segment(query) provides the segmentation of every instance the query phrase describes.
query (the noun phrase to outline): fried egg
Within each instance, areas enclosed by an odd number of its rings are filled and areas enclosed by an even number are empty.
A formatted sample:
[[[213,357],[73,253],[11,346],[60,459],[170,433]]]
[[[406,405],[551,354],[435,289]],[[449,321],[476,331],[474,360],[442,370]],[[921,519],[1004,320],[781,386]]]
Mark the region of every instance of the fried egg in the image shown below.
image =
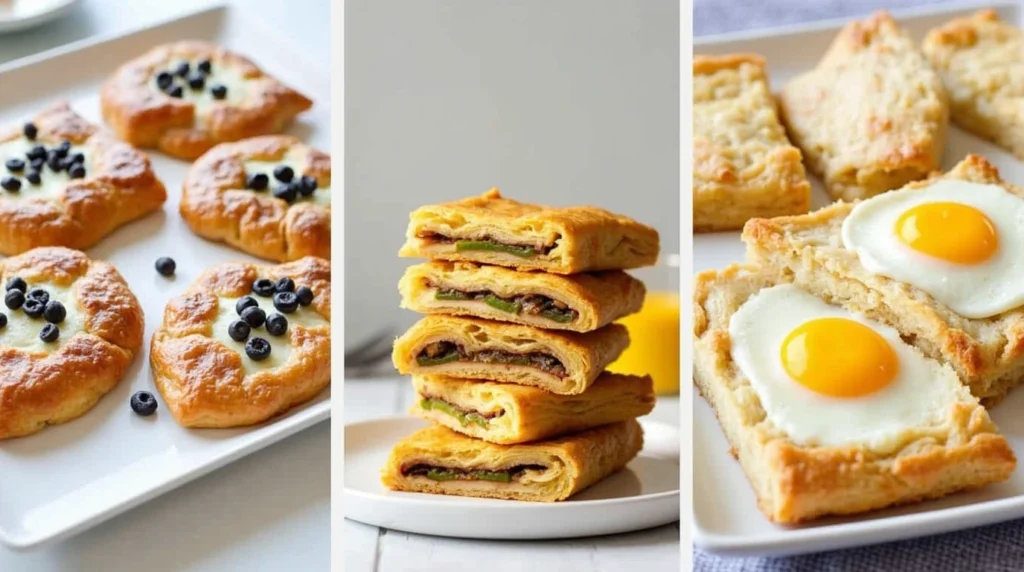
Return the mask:
[[[894,191],[877,196],[857,204],[842,225],[842,241],[846,249],[856,252],[861,263],[869,272],[917,287],[958,314],[968,318],[984,318],[996,315],[1024,304],[1024,200],[999,186],[945,179],[918,190]]]
[[[940,424],[963,390],[953,370],[923,356],[919,351],[903,341],[895,330],[824,302],[794,285],[786,284],[764,289],[747,300],[730,319],[731,357],[758,397],[769,421],[798,444],[808,446],[837,446],[865,444],[879,451],[897,446],[908,430]]]

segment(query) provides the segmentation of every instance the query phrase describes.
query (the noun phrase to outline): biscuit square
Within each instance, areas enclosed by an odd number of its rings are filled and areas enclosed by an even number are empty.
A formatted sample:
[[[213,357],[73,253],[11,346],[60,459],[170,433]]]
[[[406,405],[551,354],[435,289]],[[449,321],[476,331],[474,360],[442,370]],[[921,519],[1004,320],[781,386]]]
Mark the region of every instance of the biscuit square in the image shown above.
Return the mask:
[[[771,421],[764,402],[731,357],[730,319],[749,298],[765,288],[779,284],[775,278],[753,266],[734,266],[721,271],[706,271],[696,276],[694,304],[694,379],[699,390],[715,412],[721,426],[756,495],[760,510],[774,522],[792,524],[828,515],[853,514],[937,497],[1007,479],[1017,465],[1014,453],[977,400],[957,380],[951,368],[942,365],[943,379],[935,381],[950,391],[932,425],[906,428],[884,444],[854,442],[842,445],[816,446],[798,441]]]
[[[737,230],[750,218],[802,214],[810,209],[810,191],[800,151],[791,144],[777,115],[776,103],[771,95],[763,58],[752,53],[721,56],[695,56],[693,66],[694,107],[693,229],[697,232]]]
[[[868,197],[900,187],[909,182],[923,178],[940,167],[946,137],[949,114],[947,96],[941,80],[906,32],[883,10],[864,20],[850,23],[838,35],[815,69],[796,77],[784,87],[779,96],[782,118],[793,141],[803,152],[809,170],[823,179],[827,190],[834,199],[849,201]]]

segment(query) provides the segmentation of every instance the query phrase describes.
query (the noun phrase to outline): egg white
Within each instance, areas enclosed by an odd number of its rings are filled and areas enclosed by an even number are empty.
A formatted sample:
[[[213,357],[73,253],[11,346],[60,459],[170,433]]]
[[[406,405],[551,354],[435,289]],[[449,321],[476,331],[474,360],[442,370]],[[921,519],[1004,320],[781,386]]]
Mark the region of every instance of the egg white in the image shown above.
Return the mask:
[[[917,287],[959,315],[969,318],[984,318],[996,315],[1024,304],[1024,200],[999,186],[944,179],[920,190],[894,191],[877,196],[857,204],[842,225],[842,241],[846,249],[856,252],[861,263],[869,272]],[[895,230],[897,221],[904,212],[917,205],[932,202],[956,202],[973,207],[984,213],[996,228],[999,243],[997,252],[987,261],[977,264],[956,264],[918,252],[900,240]]]
[[[957,401],[961,390],[960,382],[951,369],[925,357],[903,341],[895,330],[824,302],[796,286],[787,284],[765,289],[748,299],[730,319],[731,357],[758,397],[770,423],[782,431],[796,444],[806,446],[839,446],[863,444],[875,450],[888,450],[901,442],[901,434],[913,428],[937,424],[948,412],[949,406]],[[899,367],[896,378],[887,386],[871,394],[850,398],[831,397],[810,390],[792,379],[783,368],[781,353],[783,342],[792,331],[807,321],[831,317],[846,318],[870,327],[888,341],[898,357]]]

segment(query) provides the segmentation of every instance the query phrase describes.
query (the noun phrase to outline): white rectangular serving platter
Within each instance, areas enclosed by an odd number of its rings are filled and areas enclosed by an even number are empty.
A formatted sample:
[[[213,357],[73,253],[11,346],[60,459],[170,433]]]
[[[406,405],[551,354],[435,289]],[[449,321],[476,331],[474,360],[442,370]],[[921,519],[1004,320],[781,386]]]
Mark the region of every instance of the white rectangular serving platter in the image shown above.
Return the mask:
[[[695,392],[694,405],[694,514],[694,542],[699,548],[719,554],[774,556],[813,552],[886,542],[967,528],[1024,517],[1024,467],[1020,466],[1007,482],[929,502],[901,507],[849,518],[830,518],[800,526],[786,527],[773,524],[756,508],[755,496],[737,461],[729,453],[730,447],[709,405]],[[698,38],[693,49],[695,54],[757,53],[765,57],[774,92],[793,76],[815,66],[822,53],[846,21],[830,21],[810,25]],[[928,30],[955,17],[989,7],[997,9],[1005,20],[1021,25],[1020,5],[1007,3],[957,3],[913,11],[893,11],[893,16],[920,42]],[[982,154],[998,167],[1005,180],[1024,185],[1024,164],[1008,153],[951,125],[942,168],[950,168],[969,153]],[[721,268],[744,259],[744,249],[739,232],[694,235],[694,271]],[[1016,390],[990,414],[1019,457],[1024,460],[1024,390]],[[814,209],[831,203],[818,180],[812,178]]]
[[[222,430],[187,430],[176,424],[153,385],[149,363],[149,341],[170,298],[182,292],[207,267],[227,261],[258,259],[193,236],[178,214],[180,191],[188,163],[153,152],[149,152],[155,171],[169,191],[163,210],[120,229],[87,253],[93,258],[109,261],[123,274],[144,308],[146,322],[144,348],[121,383],[84,417],[27,437],[0,442],[0,542],[14,548],[25,548],[72,535],[208,472],[330,417],[330,389],[314,400],[264,424],[250,428]],[[222,5],[131,33],[80,42],[0,66],[0,123],[21,122],[56,100],[67,99],[78,113],[101,124],[98,91],[106,76],[122,63],[157,44],[186,39],[209,39],[250,57],[261,67],[311,97],[316,103],[289,131],[317,148],[330,151],[329,76],[325,62],[312,61],[255,14]],[[156,393],[161,406],[151,418],[138,417],[129,407],[129,397],[138,389]],[[177,275],[172,279],[163,278],[154,271],[154,260],[167,255],[177,260]],[[216,519],[215,506],[210,513],[196,518]]]

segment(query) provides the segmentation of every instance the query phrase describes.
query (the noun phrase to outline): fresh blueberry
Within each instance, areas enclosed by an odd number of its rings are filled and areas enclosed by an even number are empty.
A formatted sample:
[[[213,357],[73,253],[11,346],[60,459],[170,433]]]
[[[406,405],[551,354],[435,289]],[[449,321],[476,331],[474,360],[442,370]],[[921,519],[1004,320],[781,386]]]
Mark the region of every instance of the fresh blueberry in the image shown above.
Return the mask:
[[[299,180],[297,187],[298,192],[305,197],[309,197],[314,193],[318,186],[316,179],[312,177],[304,175]]]
[[[176,263],[171,257],[159,257],[155,263],[155,267],[158,273],[164,276],[173,276],[176,270]]]
[[[25,178],[30,184],[35,185],[41,185],[41,175],[39,170],[33,170],[28,172],[25,176]]]
[[[73,163],[68,170],[69,178],[76,179],[83,178],[86,174],[86,170],[84,166],[80,163]]]
[[[43,157],[32,158],[29,164],[30,169],[37,171],[41,171],[46,163],[46,155],[44,151]]]
[[[266,189],[269,183],[269,179],[267,175],[263,173],[256,173],[247,177],[247,181],[246,185],[249,190],[261,191]]]
[[[283,314],[274,313],[267,318],[265,326],[267,332],[272,335],[277,336],[283,335],[287,332],[288,326],[288,320]]]
[[[245,341],[248,337],[251,331],[251,326],[243,320],[235,320],[229,325],[228,332],[229,336],[234,340],[240,342]]]
[[[271,350],[270,343],[265,339],[258,337],[253,337],[248,340],[245,347],[246,353],[250,359],[257,361],[261,361],[269,357]]]
[[[295,288],[295,282],[291,278],[286,276],[279,279],[275,285],[275,292],[294,292]]]
[[[34,123],[29,122],[24,124],[23,129],[23,133],[26,138],[30,140],[34,140],[38,134],[38,130]]]
[[[252,327],[257,328],[264,325],[266,318],[266,314],[260,307],[249,307],[244,310],[240,316],[242,320],[248,323]]]
[[[276,290],[275,284],[272,280],[264,278],[254,280],[252,287],[253,292],[262,297],[271,297]]]
[[[45,342],[53,342],[57,340],[60,334],[59,326],[48,322],[41,330],[39,336],[40,339]]]
[[[9,309],[14,310],[21,308],[25,301],[25,296],[23,292],[19,290],[8,290],[5,295],[5,304]]]
[[[273,299],[273,304],[277,310],[283,313],[291,313],[296,311],[298,307],[298,300],[297,295],[293,292],[284,291],[275,293]]]
[[[137,391],[130,399],[130,405],[133,411],[140,416],[150,416],[156,411],[158,406],[155,398],[150,392],[144,391]]]
[[[183,98],[183,90],[181,86],[174,86],[166,92],[170,97],[177,98]]]
[[[34,298],[26,298],[22,307],[23,312],[30,317],[35,318],[42,316],[45,309],[46,303]]]
[[[199,73],[196,73],[188,77],[188,83],[190,88],[194,90],[200,90],[204,88],[205,84],[205,76]]]
[[[41,302],[45,305],[50,299],[50,294],[43,288],[37,287],[29,290],[26,294],[26,298],[31,299],[37,300]]]
[[[0,313],[0,328],[5,328],[8,322],[8,318],[6,314],[2,313]]]
[[[26,153],[26,157],[30,160],[39,159],[45,159],[47,151],[44,145],[35,145]]]
[[[48,322],[56,324],[62,323],[66,317],[66,310],[63,304],[57,300],[50,300],[45,306],[43,313],[43,316]]]
[[[63,158],[59,156],[55,150],[51,150],[48,154],[46,162],[47,166],[54,172],[59,172],[63,170],[65,166]]]
[[[190,70],[190,66],[188,62],[182,62],[176,66],[173,74],[183,78],[188,76]]]
[[[286,183],[291,182],[294,177],[294,172],[292,168],[286,165],[280,165],[274,168],[273,173],[274,178],[282,182]]]
[[[71,147],[71,142],[67,140],[63,140],[55,149],[57,156],[62,158],[66,157],[70,151]]]
[[[23,292],[27,291],[27,284],[25,280],[20,277],[15,276],[11,278],[7,281],[4,289],[8,291],[13,290],[17,290]]]
[[[161,90],[165,90],[172,85],[174,80],[173,75],[166,71],[161,71],[156,77],[156,81],[157,85]]]
[[[312,302],[314,298],[314,293],[309,287],[305,286],[301,286],[296,290],[296,294],[298,303],[302,306],[309,306]]]
[[[9,158],[5,163],[6,168],[11,172],[20,172],[24,170],[25,166],[25,161],[21,159],[17,158]]]
[[[258,301],[254,298],[250,296],[246,296],[239,299],[236,303],[236,314],[241,315],[244,310],[250,307],[258,306]]]
[[[201,61],[197,63],[197,69],[201,72],[205,74],[209,74],[212,70],[212,65],[210,60],[206,59]]]
[[[21,187],[21,182],[18,178],[10,176],[4,176],[0,181],[0,187],[10,192],[18,192]]]
[[[227,87],[223,85],[216,85],[211,88],[211,95],[216,99],[220,100],[224,99],[227,95]]]
[[[77,163],[84,164],[85,158],[84,153],[78,152],[70,156],[71,163]]]
[[[289,203],[293,202],[296,198],[297,195],[296,186],[290,183],[281,183],[274,188],[273,195],[274,197],[285,201]]]

